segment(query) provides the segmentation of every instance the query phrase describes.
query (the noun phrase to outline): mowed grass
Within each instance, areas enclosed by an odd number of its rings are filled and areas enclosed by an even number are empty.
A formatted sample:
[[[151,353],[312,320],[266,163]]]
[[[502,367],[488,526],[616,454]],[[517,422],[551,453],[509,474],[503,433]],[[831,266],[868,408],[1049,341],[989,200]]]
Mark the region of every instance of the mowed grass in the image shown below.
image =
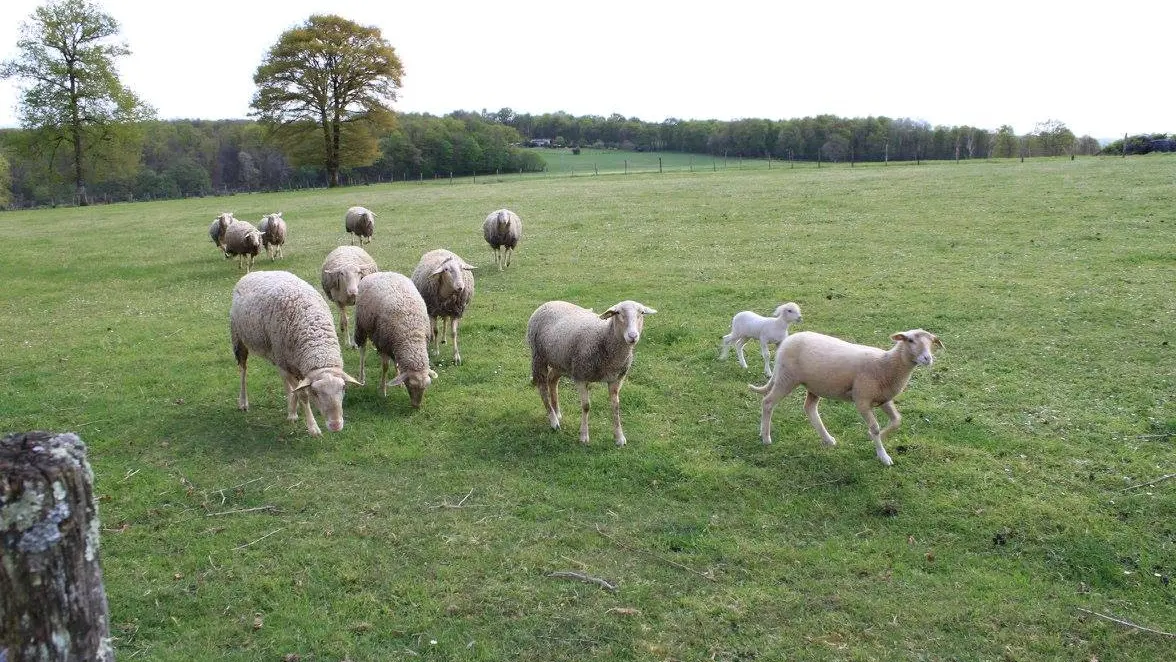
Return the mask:
[[[809,168],[424,183],[0,214],[5,288],[0,303],[0,430],[74,430],[87,442],[101,504],[105,582],[119,659],[336,660],[1169,659],[1173,640],[1089,616],[1083,608],[1168,632],[1176,630],[1176,480],[1131,488],[1176,471],[1173,315],[1176,311],[1176,157]],[[373,384],[379,358],[368,352],[369,386],[347,392],[345,430],[314,439],[284,417],[284,394],[274,368],[259,358],[250,361],[250,411],[236,410],[237,374],[227,338],[230,292],[240,272],[208,242],[207,225],[222,210],[252,221],[280,209],[291,229],[286,260],[257,267],[288,269],[316,285],[323,256],[342,242],[342,212],[357,203],[378,213],[371,253],[383,269],[409,273],[424,251],[446,246],[477,266],[477,290],[461,332],[463,366],[444,347],[422,409],[413,411],[402,388],[381,399]],[[776,408],[773,446],[758,442],[760,400],[746,385],[764,381],[753,344],[749,371],[716,359],[719,340],[737,310],[768,311],[790,299],[802,305],[805,329],[885,347],[892,332],[923,326],[947,343],[933,367],[918,369],[898,403],[904,426],[886,442],[896,465],[883,468],[852,405],[826,401],[821,411],[838,446],[823,448],[803,415],[799,390]],[[620,400],[629,446],[612,446],[606,388],[594,386],[590,446],[578,445],[576,389],[563,387],[564,430],[550,430],[530,378],[525,322],[539,303],[561,298],[600,310],[630,297],[653,307]],[[504,205],[522,214],[525,235],[512,268],[499,274],[479,230],[485,214]],[[563,570],[608,580],[617,590],[549,575]],[[344,350],[346,368],[356,375],[358,352]]]

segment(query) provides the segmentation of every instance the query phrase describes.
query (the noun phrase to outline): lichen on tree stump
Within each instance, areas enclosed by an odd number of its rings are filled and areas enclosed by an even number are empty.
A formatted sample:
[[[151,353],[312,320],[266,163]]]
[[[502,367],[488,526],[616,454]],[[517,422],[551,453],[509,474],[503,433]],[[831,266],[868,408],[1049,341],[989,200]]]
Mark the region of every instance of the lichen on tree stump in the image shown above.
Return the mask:
[[[94,660],[105,662],[114,661],[99,554],[99,522],[93,490],[93,474],[87,461],[85,444],[73,433],[30,432],[9,435],[0,440],[0,635],[0,658],[9,662]]]

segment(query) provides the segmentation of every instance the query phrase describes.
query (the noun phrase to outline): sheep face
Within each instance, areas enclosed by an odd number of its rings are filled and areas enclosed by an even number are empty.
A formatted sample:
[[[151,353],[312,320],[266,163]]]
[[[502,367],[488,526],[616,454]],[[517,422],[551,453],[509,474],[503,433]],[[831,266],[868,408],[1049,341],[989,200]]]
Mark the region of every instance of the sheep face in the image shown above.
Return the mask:
[[[410,399],[410,403],[413,408],[420,408],[425,390],[430,386],[433,379],[437,377],[437,373],[432,370],[424,372],[405,372],[397,375],[395,379],[388,384],[392,386],[403,384],[408,392]]]
[[[359,284],[361,279],[359,271],[355,269],[342,269],[327,270],[325,273],[335,279],[336,286],[330,294],[332,299],[345,305],[355,305]]]
[[[795,303],[789,302],[778,307],[775,311],[775,317],[785,319],[789,324],[803,321],[799,306]]]
[[[623,301],[611,307],[600,315],[600,319],[611,320],[611,329],[614,334],[622,338],[628,345],[636,345],[639,341],[643,326],[645,315],[657,313],[655,310],[635,301]]]
[[[890,338],[902,345],[904,353],[917,365],[929,366],[935,361],[931,350],[936,346],[944,348],[942,341],[936,335],[921,329],[912,330],[893,334]]]
[[[326,420],[328,430],[335,432],[342,430],[344,423],[342,405],[346,384],[350,383],[359,385],[358,381],[344,373],[341,375],[330,372],[324,372],[304,379],[295,387],[294,392],[304,398],[309,398],[313,403],[315,407]]]
[[[441,282],[454,291],[459,293],[464,291],[465,285],[464,279],[462,276],[462,270],[472,270],[477,268],[458,259],[449,258],[440,264],[430,275],[442,278]]]

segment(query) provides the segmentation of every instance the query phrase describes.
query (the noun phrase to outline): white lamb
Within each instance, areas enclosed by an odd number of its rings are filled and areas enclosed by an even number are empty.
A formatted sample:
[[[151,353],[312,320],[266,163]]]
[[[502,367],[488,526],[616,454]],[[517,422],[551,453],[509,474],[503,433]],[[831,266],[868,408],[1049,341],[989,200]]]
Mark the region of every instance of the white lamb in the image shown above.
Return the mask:
[[[327,255],[321,269],[321,285],[324,292],[330,300],[336,303],[340,312],[339,329],[349,347],[354,348],[358,346],[348,333],[348,322],[347,307],[355,304],[360,281],[364,277],[379,270],[372,257],[363,249],[357,246],[339,246]]]
[[[305,415],[308,433],[315,437],[322,434],[311,408],[311,399],[327,420],[327,428],[335,433],[344,426],[342,407],[345,385],[360,383],[345,373],[339,344],[328,304],[309,283],[286,271],[260,271],[244,275],[233,288],[230,312],[230,340],[240,373],[239,410],[249,409],[246,382],[247,360],[252,351],[275,364],[286,387],[288,404],[288,420],[296,422],[300,405]]]
[[[579,439],[582,444],[589,443],[588,414],[590,406],[589,382],[603,382],[608,383],[615,442],[618,447],[627,444],[620,419],[619,392],[633,361],[633,352],[643,330],[644,316],[656,313],[654,309],[632,300],[618,303],[599,315],[593,311],[565,301],[550,301],[541,305],[529,319],[526,339],[532,353],[532,384],[536,385],[553,429],[560,429],[561,417],[558,395],[558,381],[563,374],[570,376],[579,390],[582,410]]]
[[[772,444],[770,429],[772,412],[777,402],[800,384],[807,389],[804,408],[812,425],[820,435],[824,445],[835,445],[836,441],[827,431],[818,413],[818,404],[821,397],[852,401],[867,424],[870,438],[875,442],[877,457],[886,467],[893,464],[883,445],[884,436],[900,426],[901,417],[892,400],[905,389],[915,365],[931,366],[933,362],[932,346],[944,347],[938,336],[920,328],[891,335],[896,344],[889,350],[850,343],[830,336],[811,332],[794,333],[782,342],[777,352],[774,376],[763,386],[748,385],[755,391],[764,395],[760,431],[763,444]],[[888,425],[881,430],[872,410],[879,405],[890,418]]]
[[[371,340],[381,358],[380,393],[387,398],[389,359],[394,360],[397,374],[390,386],[406,385],[412,407],[419,408],[425,391],[438,376],[429,366],[428,345],[430,326],[426,305],[416,287],[408,277],[395,272],[377,272],[364,277],[360,283],[355,305],[355,340],[359,347],[360,363],[360,380],[366,382],[365,361],[367,341]]]
[[[802,321],[800,309],[796,303],[788,302],[777,307],[773,317],[763,317],[751,311],[743,311],[736,314],[732,320],[730,333],[722,337],[720,359],[725,359],[732,344],[734,344],[739,363],[744,369],[748,368],[744,354],[744,345],[751,339],[758,340],[764,363],[764,375],[771,378],[769,344],[778,344],[788,337],[789,325]]]

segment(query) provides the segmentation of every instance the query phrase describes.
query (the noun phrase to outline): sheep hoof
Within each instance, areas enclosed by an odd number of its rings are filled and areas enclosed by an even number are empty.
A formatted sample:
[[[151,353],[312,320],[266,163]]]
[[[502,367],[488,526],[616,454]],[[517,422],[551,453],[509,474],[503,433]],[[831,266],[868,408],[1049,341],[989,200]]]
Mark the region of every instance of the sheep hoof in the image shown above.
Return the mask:
[[[454,364],[456,365],[460,365],[462,364],[462,360],[460,355],[455,355],[454,358]]]
[[[769,437],[765,437],[761,439],[763,445],[771,445],[773,440]]]
[[[836,439],[832,437],[823,440],[822,443],[825,446],[831,447],[836,445],[837,443]]]
[[[621,437],[617,438],[616,442],[615,442],[617,447],[622,447],[626,445],[627,441],[625,437],[621,436]]]
[[[315,437],[322,437],[322,430],[316,426],[312,428],[308,428],[308,434]]]
[[[239,402],[238,405],[238,409],[242,411],[247,411],[249,407],[247,402]]]
[[[880,453],[878,457],[881,462],[886,466],[893,466],[893,461],[888,454],[884,453]]]

